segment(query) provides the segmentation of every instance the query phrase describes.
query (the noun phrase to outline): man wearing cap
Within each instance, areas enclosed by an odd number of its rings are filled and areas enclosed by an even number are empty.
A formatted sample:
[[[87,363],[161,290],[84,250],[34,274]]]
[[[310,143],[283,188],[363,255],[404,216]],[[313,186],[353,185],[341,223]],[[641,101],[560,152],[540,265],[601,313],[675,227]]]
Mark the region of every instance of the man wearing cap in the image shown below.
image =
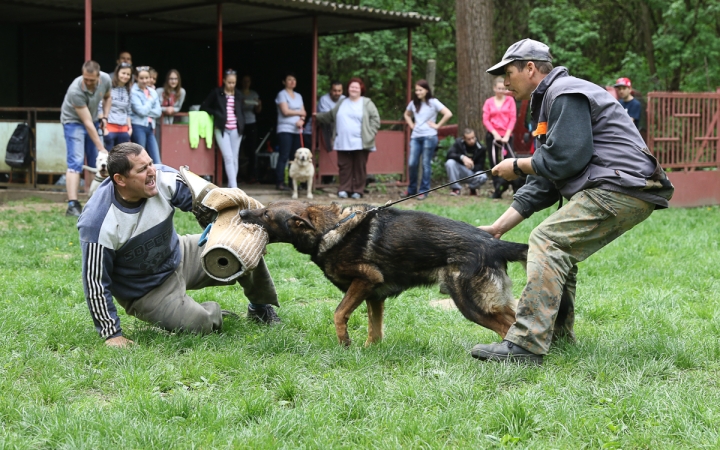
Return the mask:
[[[528,175],[526,185],[515,193],[512,205],[493,225],[479,227],[498,238],[534,213],[564,199],[568,202],[542,222],[530,233],[527,266],[527,284],[518,302],[515,321],[501,343],[476,345],[472,350],[472,356],[481,360],[514,361],[541,364],[553,341],[563,338],[574,341],[574,300],[578,264],[645,219],[656,209],[667,207],[674,188],[619,104],[607,91],[592,83],[570,76],[566,67],[553,67],[548,45],[529,39],[525,39],[510,46],[500,63],[487,70],[491,75],[505,75],[505,85],[519,101],[529,99],[537,151],[530,158],[506,159],[492,169],[492,173],[511,181],[524,174]]]
[[[632,120],[638,130],[640,127],[640,120],[642,107],[640,102],[632,95],[631,79],[622,77],[617,79],[616,84],[614,85],[620,105],[624,108],[628,115]]]

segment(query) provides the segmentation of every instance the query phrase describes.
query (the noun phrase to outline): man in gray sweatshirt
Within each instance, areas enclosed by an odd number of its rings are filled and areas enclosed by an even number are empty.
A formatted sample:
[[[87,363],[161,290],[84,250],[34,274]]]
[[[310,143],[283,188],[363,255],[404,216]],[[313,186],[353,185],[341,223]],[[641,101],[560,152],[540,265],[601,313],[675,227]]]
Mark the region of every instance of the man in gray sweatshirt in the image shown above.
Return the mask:
[[[531,158],[506,159],[493,168],[492,173],[510,181],[527,174],[527,184],[515,194],[511,207],[491,225],[479,227],[498,238],[537,211],[547,208],[564,198],[567,203],[541,223],[530,235],[527,268],[527,284],[518,303],[516,319],[501,343],[476,345],[472,350],[472,356],[481,360],[511,361],[541,364],[553,341],[562,338],[574,341],[574,301],[578,264],[648,217],[655,209],[666,208],[674,190],[672,185],[623,109],[611,95],[595,84],[570,76],[564,67],[553,68],[548,45],[525,38],[509,47],[501,62],[486,71],[491,75],[505,75],[505,85],[518,100],[530,100],[533,127],[537,150]]]

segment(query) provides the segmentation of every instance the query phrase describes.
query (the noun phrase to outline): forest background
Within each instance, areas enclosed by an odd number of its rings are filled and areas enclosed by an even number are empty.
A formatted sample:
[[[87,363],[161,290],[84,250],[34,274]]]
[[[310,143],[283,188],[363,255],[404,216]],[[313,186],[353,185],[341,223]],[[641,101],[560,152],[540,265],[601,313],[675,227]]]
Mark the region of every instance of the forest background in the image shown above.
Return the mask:
[[[456,47],[456,13],[465,14],[472,8],[477,29],[469,31],[493,38],[478,50],[492,53],[490,60],[498,62],[509,45],[526,37],[548,43],[554,56],[554,64],[568,67],[571,74],[601,85],[612,85],[618,77],[630,77],[635,89],[643,93],[654,91],[714,91],[720,84],[720,0],[598,0],[592,2],[581,0],[346,0],[342,3],[408,12],[412,11],[441,18],[441,22],[425,24],[413,30],[413,80],[425,78],[426,63],[430,58],[438,61],[434,95],[454,112],[458,106],[458,69]],[[368,95],[377,105],[384,120],[400,119],[405,107],[407,33],[404,29],[321,37],[319,60],[319,91],[324,92],[332,79],[346,80],[353,76],[361,76],[368,87]],[[480,22],[475,19],[479,14],[492,17],[492,34],[480,28]],[[487,98],[492,95],[489,80],[481,80]]]

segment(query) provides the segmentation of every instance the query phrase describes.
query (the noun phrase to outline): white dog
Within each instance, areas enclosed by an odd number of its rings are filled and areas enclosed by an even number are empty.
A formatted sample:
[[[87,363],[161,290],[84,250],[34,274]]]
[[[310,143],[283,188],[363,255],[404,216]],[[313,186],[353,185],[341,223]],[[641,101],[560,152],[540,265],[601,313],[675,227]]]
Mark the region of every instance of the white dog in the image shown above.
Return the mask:
[[[293,190],[292,199],[298,199],[298,183],[307,182],[307,198],[312,200],[312,184],[315,171],[312,156],[312,152],[307,148],[299,148],[295,153],[294,159],[291,163],[289,171],[289,175],[292,180]]]
[[[96,161],[96,168],[91,167],[83,164],[83,168],[95,174],[95,176],[90,186],[88,193],[88,198],[92,196],[95,192],[100,184],[109,176],[108,172],[107,165],[108,154],[103,152],[99,152]]]

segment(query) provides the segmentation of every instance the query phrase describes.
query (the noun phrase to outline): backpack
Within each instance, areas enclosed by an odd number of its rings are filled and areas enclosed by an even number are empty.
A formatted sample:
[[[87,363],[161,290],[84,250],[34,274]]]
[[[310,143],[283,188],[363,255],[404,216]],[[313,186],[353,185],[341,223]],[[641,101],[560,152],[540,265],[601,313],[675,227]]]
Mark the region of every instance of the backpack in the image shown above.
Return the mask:
[[[17,126],[10,139],[7,145],[5,159],[5,163],[9,166],[15,168],[23,168],[29,166],[33,159],[31,154],[30,137],[31,129],[29,125],[25,123],[22,123]]]

